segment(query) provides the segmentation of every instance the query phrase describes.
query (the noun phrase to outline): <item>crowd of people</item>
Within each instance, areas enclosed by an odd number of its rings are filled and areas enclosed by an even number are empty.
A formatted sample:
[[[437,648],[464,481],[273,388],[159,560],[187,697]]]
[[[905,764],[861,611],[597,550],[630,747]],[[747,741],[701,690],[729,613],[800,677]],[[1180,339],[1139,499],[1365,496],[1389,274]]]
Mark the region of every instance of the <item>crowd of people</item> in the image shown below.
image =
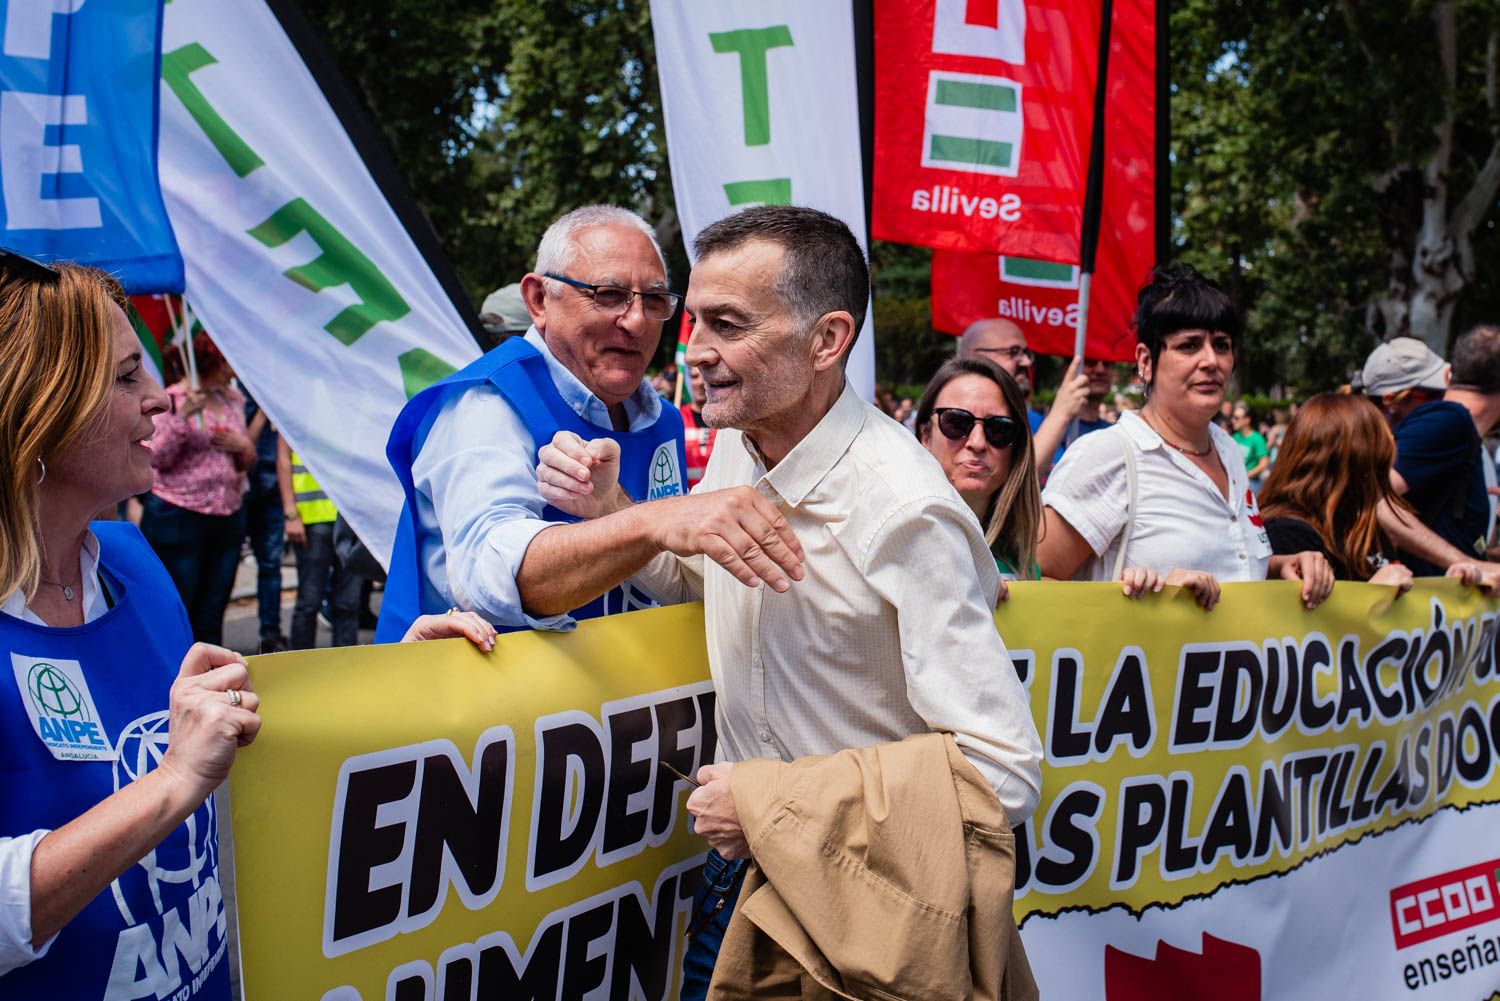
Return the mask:
[[[1397,338],[1374,351],[1354,385],[1306,400],[1268,440],[1230,393],[1244,328],[1233,302],[1212,280],[1187,267],[1157,268],[1141,287],[1134,323],[1138,407],[1120,398],[1107,360],[1074,359],[1044,414],[1033,407],[1033,359],[1022,327],[997,317],[974,323],[916,401],[888,414],[858,398],[843,371],[870,299],[869,266],[846,225],[815,209],[764,205],[726,217],[699,233],[685,294],[676,291],[651,226],[625,209],[588,205],[556,220],[538,245],[535,266],[495,310],[523,308],[528,327],[405,404],[387,451],[405,499],[380,609],[377,642],[461,636],[488,650],[498,630],[570,630],[580,620],[653,605],[702,600],[716,704],[717,762],[699,770],[686,806],[710,848],[689,928],[682,998],[791,989],[801,974],[735,907],[741,892],[766,892],[808,930],[826,914],[903,914],[855,935],[819,935],[832,968],[891,971],[874,978],[893,996],[922,995],[899,971],[923,969],[923,950],[958,948],[955,929],[914,904],[939,885],[994,919],[968,923],[970,975],[1008,997],[1036,996],[1011,915],[1014,837],[1040,801],[1042,743],[995,615],[1014,581],[1111,580],[1132,600],[1178,585],[1211,611],[1227,581],[1294,580],[1308,609],[1350,579],[1409,590],[1415,574],[1446,574],[1493,588],[1495,465],[1482,441],[1500,419],[1500,328],[1479,325],[1456,340],[1451,366],[1420,342]],[[192,887],[171,886],[158,901],[124,878],[143,856],[214,826],[210,795],[259,728],[258,701],[242,658],[218,645],[227,592],[247,537],[259,563],[263,647],[279,648],[281,539],[298,547],[299,586],[290,645],[310,646],[317,606],[330,597],[343,643],[363,589],[332,504],[311,472],[234,386],[229,367],[205,340],[194,371],[162,389],[144,374],[120,287],[99,271],[3,255],[0,265],[0,630],[11,645],[19,686],[0,700],[0,765],[13,778],[0,798],[0,986],[24,996],[97,995],[130,913],[161,915]],[[744,832],[780,806],[779,789],[840,809],[822,816],[822,838],[859,841],[870,870],[820,865],[821,845],[768,833],[751,849]],[[666,323],[683,305],[694,323],[685,358],[691,401],[675,407],[646,377]],[[171,740],[157,769],[121,787],[105,740],[151,719],[169,720]],[[99,734],[45,729],[33,709],[65,691],[100,725]],[[913,851],[906,809],[953,819],[945,851]],[[140,529],[94,515],[141,497]],[[814,875],[779,887],[751,855]],[[218,972],[209,999],[228,997]]]

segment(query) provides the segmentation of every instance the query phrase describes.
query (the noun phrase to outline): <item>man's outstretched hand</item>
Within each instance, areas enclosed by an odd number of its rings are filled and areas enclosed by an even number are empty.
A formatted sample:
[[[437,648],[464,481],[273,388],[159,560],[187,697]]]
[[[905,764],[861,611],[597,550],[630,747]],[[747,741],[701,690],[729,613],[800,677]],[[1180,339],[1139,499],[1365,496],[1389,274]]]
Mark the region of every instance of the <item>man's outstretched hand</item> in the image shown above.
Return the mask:
[[[653,539],[661,549],[683,556],[701,554],[719,564],[748,587],[757,587],[763,581],[780,593],[789,589],[792,581],[804,579],[804,551],[781,511],[750,487],[734,487],[651,502]]]
[[[682,556],[703,555],[716,562],[750,588],[765,583],[782,592],[804,576],[804,551],[780,510],[750,487],[736,487],[652,501],[642,513],[641,529],[657,548]],[[560,431],[538,452],[537,481],[542,498],[562,511],[589,520],[632,508],[631,499],[619,485],[620,448],[612,439],[583,440],[572,432]]]

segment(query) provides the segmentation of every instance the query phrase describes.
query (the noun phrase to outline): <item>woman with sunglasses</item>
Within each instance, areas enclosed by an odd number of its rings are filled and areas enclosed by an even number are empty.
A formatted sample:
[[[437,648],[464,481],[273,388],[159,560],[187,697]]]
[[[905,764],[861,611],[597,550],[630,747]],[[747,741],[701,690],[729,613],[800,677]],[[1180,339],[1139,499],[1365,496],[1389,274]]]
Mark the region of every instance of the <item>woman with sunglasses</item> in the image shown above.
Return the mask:
[[[1074,442],[1052,473],[1043,496],[1045,528],[1037,555],[1044,575],[1055,579],[1120,580],[1127,596],[1136,597],[1172,584],[1186,587],[1204,609],[1211,609],[1219,599],[1219,582],[1280,578],[1302,580],[1301,600],[1308,609],[1320,604],[1332,590],[1333,572],[1326,558],[1316,551],[1274,554],[1247,478],[1242,453],[1232,438],[1212,423],[1225,399],[1241,328],[1240,317],[1225,292],[1187,265],[1156,269],[1139,294],[1136,318],[1138,371],[1146,384],[1147,400],[1139,413],[1123,413],[1117,425]]]
[[[170,575],[137,529],[126,522],[91,522],[94,515],[152,487],[152,453],[146,445],[169,398],[143,368],[124,293],[113,277],[69,263],[50,267],[0,250],[0,664],[0,879],[0,998],[168,997],[192,984],[196,1001],[226,1001],[230,998],[213,792],[260,728],[259,705],[242,658],[227,649],[192,642],[187,613]],[[495,633],[476,617],[450,616],[421,622],[421,638],[463,634],[486,647]],[[174,928],[208,935],[178,958]]]
[[[939,368],[922,394],[915,414],[919,439],[938,460],[951,483],[978,518],[1004,581],[1040,579],[1035,553],[1041,500],[1024,398],[1016,381],[993,362],[981,358],[951,359]],[[1009,596],[1002,582],[1000,601]]]

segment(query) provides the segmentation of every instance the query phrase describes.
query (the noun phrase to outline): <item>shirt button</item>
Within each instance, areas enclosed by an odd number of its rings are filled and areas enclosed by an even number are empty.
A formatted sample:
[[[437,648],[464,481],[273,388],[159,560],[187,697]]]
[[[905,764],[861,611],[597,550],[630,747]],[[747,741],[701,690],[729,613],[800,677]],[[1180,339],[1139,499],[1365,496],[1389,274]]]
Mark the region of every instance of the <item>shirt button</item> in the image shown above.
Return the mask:
[[[1243,552],[1238,553],[1238,558],[1244,561],[1247,557],[1247,553]]]
[[[772,735],[769,730],[762,730],[760,734],[760,739],[766,743],[771,743]]]

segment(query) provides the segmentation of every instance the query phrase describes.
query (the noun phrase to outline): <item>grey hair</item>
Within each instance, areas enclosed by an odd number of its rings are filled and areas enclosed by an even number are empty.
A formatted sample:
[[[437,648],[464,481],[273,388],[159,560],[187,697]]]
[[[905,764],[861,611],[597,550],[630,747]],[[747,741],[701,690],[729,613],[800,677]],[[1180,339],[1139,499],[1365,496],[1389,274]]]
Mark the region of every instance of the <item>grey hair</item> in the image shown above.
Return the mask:
[[[536,274],[566,273],[572,265],[576,249],[575,239],[578,232],[596,226],[613,225],[636,229],[648,237],[661,265],[664,277],[667,277],[667,263],[653,228],[635,212],[615,206],[596,204],[574,209],[555,220],[544,233],[538,245],[534,270]],[[547,285],[552,296],[560,295],[562,291],[554,282]]]

